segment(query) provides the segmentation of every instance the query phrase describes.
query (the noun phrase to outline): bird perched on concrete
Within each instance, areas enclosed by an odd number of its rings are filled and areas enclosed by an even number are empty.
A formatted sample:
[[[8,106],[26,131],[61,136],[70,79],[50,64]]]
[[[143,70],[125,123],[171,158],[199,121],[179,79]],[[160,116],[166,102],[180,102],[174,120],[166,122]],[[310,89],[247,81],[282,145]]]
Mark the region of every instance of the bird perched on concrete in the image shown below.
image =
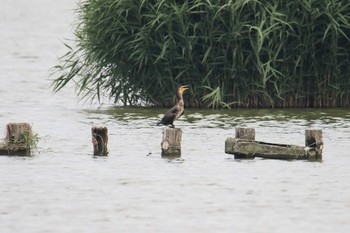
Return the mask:
[[[161,124],[164,125],[170,125],[171,128],[174,128],[174,121],[180,117],[183,114],[184,110],[184,103],[183,98],[182,96],[185,91],[189,89],[186,84],[186,86],[179,86],[176,93],[177,99],[177,103],[170,109],[165,113],[163,117],[157,124],[157,126]]]

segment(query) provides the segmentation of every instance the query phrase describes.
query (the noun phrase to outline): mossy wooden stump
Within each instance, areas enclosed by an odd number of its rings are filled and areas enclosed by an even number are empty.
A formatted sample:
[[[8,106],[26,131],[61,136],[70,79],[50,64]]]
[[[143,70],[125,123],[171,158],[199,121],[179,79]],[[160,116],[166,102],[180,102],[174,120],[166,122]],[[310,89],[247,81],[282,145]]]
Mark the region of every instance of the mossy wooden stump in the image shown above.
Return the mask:
[[[252,159],[256,157],[271,159],[283,159],[287,160],[298,159],[306,159],[311,161],[316,160],[322,160],[322,150],[323,146],[322,137],[322,130],[308,129],[305,132],[305,146],[301,146],[286,144],[280,144],[255,141],[255,130],[250,128],[236,128],[236,138],[228,137],[225,142],[225,153],[232,154],[235,156],[235,159]]]
[[[95,126],[97,127],[92,127],[92,137],[93,151],[93,155],[104,156],[106,156],[108,153],[108,131],[107,127],[103,126]]]
[[[33,143],[33,139],[34,137],[32,131],[31,125],[27,123],[10,123],[6,125],[6,136],[4,142],[5,143],[0,144],[0,155],[12,155],[27,156],[31,155],[31,146]]]
[[[182,134],[182,130],[178,128],[164,128],[163,131],[163,138],[161,144],[161,149],[162,153],[161,153],[163,157],[181,157],[181,146]]]

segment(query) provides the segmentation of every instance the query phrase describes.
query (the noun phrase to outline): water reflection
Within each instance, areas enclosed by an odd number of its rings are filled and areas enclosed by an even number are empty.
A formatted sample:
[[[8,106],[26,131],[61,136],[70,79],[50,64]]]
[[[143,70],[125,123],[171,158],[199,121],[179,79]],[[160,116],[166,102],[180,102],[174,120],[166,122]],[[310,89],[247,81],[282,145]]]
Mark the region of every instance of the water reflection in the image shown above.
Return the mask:
[[[284,110],[262,109],[243,109],[223,110],[217,111],[213,110],[193,109],[186,109],[185,113],[180,119],[185,126],[208,128],[231,128],[237,126],[242,126],[250,124],[269,124],[270,126],[280,124],[287,122],[290,124],[301,125],[308,127],[315,125],[321,125],[326,128],[328,124],[332,127],[342,127],[349,128],[350,116],[348,109],[338,109],[290,109]],[[91,119],[100,119],[102,114],[108,115],[110,121],[115,121],[123,125],[128,125],[131,121],[133,125],[141,127],[152,127],[162,115],[165,109],[147,108],[108,108],[110,109],[96,111],[94,110],[87,110]]]
[[[180,156],[162,156],[162,157],[164,160],[165,161],[168,163],[175,164],[181,164],[185,162],[185,159],[181,158],[178,157]]]

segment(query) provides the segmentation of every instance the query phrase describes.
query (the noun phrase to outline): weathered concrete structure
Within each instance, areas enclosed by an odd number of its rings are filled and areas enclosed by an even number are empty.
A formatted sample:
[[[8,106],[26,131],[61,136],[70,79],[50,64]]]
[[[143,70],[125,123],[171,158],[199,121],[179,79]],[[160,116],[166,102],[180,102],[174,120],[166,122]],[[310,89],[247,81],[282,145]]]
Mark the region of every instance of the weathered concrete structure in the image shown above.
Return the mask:
[[[285,159],[287,160],[296,159],[321,160],[322,158],[322,150],[323,146],[322,135],[322,131],[317,129],[307,129],[305,133],[305,146],[301,146],[285,144],[280,144],[255,141],[255,130],[250,128],[236,128],[236,138],[228,137],[225,142],[225,153],[232,154],[238,159],[246,158],[247,159],[252,159],[256,157],[266,158],[271,159]]]

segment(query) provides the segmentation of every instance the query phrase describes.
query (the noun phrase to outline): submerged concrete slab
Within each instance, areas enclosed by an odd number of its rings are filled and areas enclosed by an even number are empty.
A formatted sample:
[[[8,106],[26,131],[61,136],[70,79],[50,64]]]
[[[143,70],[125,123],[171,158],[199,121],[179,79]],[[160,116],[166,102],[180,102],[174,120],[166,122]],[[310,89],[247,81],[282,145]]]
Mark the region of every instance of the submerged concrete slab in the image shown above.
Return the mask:
[[[301,146],[284,144],[268,143],[264,142],[228,137],[225,142],[225,153],[231,154],[235,155],[235,158],[253,158],[257,157],[275,159],[284,159],[288,160],[295,159],[307,159],[307,155],[306,152],[305,147]]]

